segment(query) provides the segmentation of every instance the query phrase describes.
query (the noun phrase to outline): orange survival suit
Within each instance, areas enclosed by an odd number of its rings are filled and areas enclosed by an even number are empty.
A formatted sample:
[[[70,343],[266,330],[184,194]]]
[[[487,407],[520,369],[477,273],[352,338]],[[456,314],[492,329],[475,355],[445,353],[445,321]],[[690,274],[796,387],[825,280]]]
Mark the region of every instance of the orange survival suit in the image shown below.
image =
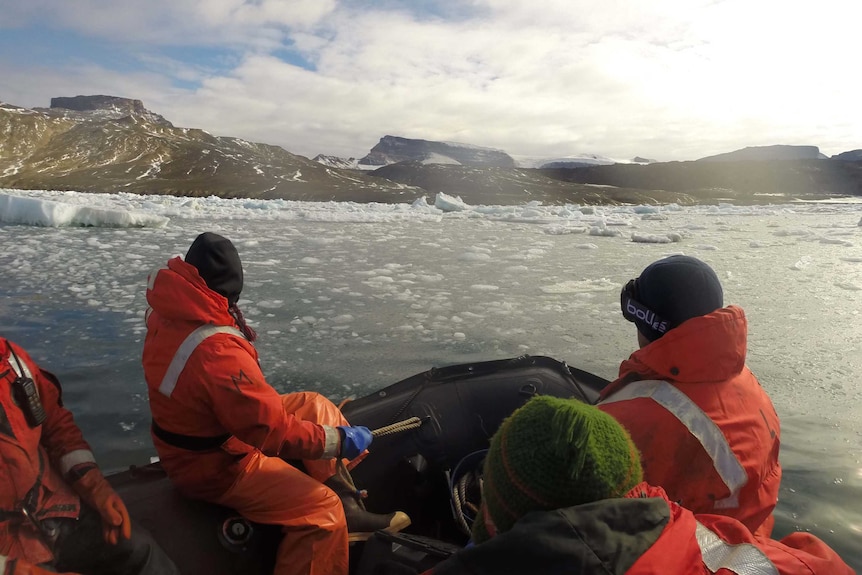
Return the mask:
[[[79,515],[81,503],[78,494],[61,478],[76,464],[95,461],[89,446],[75,423],[71,412],[62,406],[59,382],[51,373],[40,369],[23,349],[0,336],[0,459],[0,555],[12,558],[19,557],[35,564],[53,561],[53,554],[34,525],[28,522],[22,510],[29,512],[38,520],[61,517],[74,518]],[[21,399],[13,397],[13,383],[20,374],[35,381],[46,418],[41,425],[31,428],[18,404]],[[22,364],[19,368],[12,352]]]
[[[620,367],[619,378],[607,386],[600,395],[598,407],[616,418],[628,431],[641,453],[645,481],[663,487],[671,499],[696,513],[714,513],[736,518],[757,535],[769,537],[774,523],[772,512],[777,502],[781,471],[778,459],[780,439],[779,419],[769,397],[745,363],[747,342],[747,322],[742,308],[732,305],[686,321],[632,354]]]
[[[39,367],[23,349],[0,336],[0,575],[32,575],[71,571],[149,575],[178,575],[176,566],[146,531],[133,526],[124,503],[102,474],[70,411],[62,406],[60,384],[55,376]]]
[[[259,366],[257,351],[238,329],[225,297],[209,288],[194,266],[177,257],[149,276],[146,295],[149,305],[143,363],[153,420],[153,440],[163,466],[175,486],[186,495],[232,507],[252,521],[283,526],[285,534],[278,551],[275,573],[348,573],[348,539],[344,513],[339,497],[321,482],[334,475],[339,425],[349,425],[336,406],[318,394],[309,392],[279,395],[266,381]],[[302,460],[308,474],[288,464],[285,460]]]

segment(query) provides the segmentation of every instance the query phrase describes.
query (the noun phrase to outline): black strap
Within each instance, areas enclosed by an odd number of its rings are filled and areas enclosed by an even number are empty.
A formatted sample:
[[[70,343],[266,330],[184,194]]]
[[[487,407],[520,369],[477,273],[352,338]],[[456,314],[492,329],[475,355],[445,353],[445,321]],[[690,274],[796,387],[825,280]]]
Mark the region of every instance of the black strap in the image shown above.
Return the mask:
[[[41,487],[41,475],[43,471],[44,463],[41,450],[39,452],[39,473],[33,485],[19,502],[17,503],[15,508],[11,510],[7,509],[0,509],[0,523],[13,520],[22,520],[26,518],[21,509],[25,508],[34,516],[40,511],[38,507],[39,492]]]
[[[208,436],[208,437],[184,435],[168,431],[161,427],[152,419],[151,427],[153,434],[162,441],[172,446],[191,451],[206,451],[218,448],[231,437],[231,434],[225,434],[217,436]]]

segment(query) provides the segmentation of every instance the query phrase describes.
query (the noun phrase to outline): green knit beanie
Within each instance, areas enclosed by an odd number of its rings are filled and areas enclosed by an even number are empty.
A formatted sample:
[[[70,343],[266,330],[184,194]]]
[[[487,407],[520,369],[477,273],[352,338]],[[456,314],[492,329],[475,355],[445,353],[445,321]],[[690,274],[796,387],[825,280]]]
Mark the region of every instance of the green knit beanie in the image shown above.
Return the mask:
[[[482,506],[472,527],[473,540],[477,543],[487,540],[492,534],[509,530],[520,517],[533,510],[549,510],[568,507],[623,495],[643,479],[639,454],[627,432],[614,418],[595,407],[576,400],[545,396],[533,398],[506,419],[494,435],[484,462]],[[486,525],[488,518],[494,525]]]

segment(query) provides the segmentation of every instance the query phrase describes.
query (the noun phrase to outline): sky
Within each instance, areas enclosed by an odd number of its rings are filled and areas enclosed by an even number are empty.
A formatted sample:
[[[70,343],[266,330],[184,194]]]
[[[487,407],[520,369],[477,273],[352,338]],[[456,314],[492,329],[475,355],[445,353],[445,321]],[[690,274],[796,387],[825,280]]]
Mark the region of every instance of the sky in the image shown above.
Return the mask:
[[[855,71],[862,3],[845,0],[604,0],[536,0],[148,0],[0,0],[0,101],[24,107],[48,107],[51,97],[102,94],[141,99],[146,107],[177,125],[279,146],[310,158],[320,154],[361,158],[385,135],[463,143],[503,150],[517,158],[554,158],[593,154],[624,161],[639,156],[663,161],[690,160],[756,145],[815,145],[827,156],[862,148],[862,118],[857,105],[862,79]]]

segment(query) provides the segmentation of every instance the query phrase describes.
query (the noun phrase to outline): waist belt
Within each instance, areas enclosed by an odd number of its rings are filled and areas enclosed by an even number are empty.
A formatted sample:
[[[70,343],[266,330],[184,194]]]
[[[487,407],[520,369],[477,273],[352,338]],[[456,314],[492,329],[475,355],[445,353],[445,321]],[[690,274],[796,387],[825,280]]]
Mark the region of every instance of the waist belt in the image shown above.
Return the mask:
[[[9,510],[0,510],[0,523],[11,521],[22,521],[26,519],[24,515],[21,510],[7,511]]]
[[[168,431],[161,427],[152,419],[151,425],[151,429],[154,435],[162,441],[172,446],[191,451],[206,451],[218,448],[232,436],[230,433],[217,436],[195,436],[180,434]]]
[[[40,462],[39,474],[34,484],[13,509],[0,509],[0,523],[16,520],[26,520],[33,516],[36,512],[38,507],[38,499],[41,486],[41,475],[43,471],[43,460],[40,451],[39,456],[39,464]]]

